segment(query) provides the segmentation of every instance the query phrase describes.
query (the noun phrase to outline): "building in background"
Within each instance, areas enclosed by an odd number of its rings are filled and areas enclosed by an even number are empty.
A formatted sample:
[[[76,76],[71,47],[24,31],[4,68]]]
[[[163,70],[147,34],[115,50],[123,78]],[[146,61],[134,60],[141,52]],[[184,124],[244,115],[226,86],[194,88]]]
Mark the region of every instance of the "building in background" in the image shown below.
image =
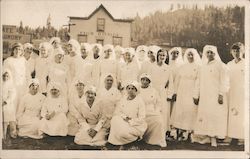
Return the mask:
[[[31,42],[31,35],[27,35],[18,33],[17,31],[17,27],[13,25],[4,25],[2,26],[3,40],[3,59],[5,59],[9,56],[10,56],[12,45],[17,42],[24,44],[23,43]]]
[[[103,45],[106,44],[113,44],[114,46],[119,45],[125,47],[129,47],[131,44],[131,24],[133,20],[129,19],[115,19],[106,9],[103,5],[100,5],[97,9],[92,12],[88,17],[74,17],[70,16],[69,19],[69,23],[72,25],[69,25],[69,31],[70,37],[77,40],[81,43],[87,42],[90,43],[99,43]]]

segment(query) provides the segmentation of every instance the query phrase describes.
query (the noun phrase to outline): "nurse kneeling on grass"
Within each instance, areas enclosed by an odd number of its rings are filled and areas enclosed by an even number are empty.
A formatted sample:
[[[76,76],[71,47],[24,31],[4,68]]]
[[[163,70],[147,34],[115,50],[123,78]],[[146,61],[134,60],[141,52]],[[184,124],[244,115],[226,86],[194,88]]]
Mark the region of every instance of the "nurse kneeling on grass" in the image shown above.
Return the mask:
[[[103,111],[101,106],[102,104],[101,102],[97,102],[96,97],[96,88],[93,86],[87,86],[85,90],[85,92],[86,100],[83,100],[80,106],[79,110],[80,116],[79,115],[78,121],[80,124],[80,128],[78,132],[76,133],[75,137],[74,142],[79,145],[102,146],[104,146],[106,142],[106,138],[107,132],[106,128],[103,128],[103,126],[107,120],[105,116],[103,115]]]
[[[124,95],[120,101],[118,103],[112,119],[111,120],[111,125],[110,132],[108,140],[108,142],[114,145],[121,145],[120,149],[123,149],[123,145],[134,142],[135,141],[139,139],[140,140],[144,134],[147,128],[147,124],[145,120],[146,114],[145,109],[145,105],[143,101],[139,95],[138,97],[139,89],[139,84],[135,81],[127,84],[126,87],[127,95]]]

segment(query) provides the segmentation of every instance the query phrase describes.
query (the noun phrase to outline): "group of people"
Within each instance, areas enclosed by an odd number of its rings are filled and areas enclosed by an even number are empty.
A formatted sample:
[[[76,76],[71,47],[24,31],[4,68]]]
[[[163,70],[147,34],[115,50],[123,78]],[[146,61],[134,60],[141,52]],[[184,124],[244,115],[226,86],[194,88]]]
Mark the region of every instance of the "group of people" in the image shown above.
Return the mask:
[[[39,55],[33,52],[33,46],[29,42],[23,45],[19,43],[13,44],[12,53],[3,63],[2,80],[2,101],[4,133],[5,139],[9,128],[10,137],[15,138],[19,136],[40,139],[47,135],[52,136],[75,136],[74,142],[80,145],[103,146],[107,143],[120,146],[140,140],[144,140],[148,144],[166,147],[169,139],[188,140],[202,144],[209,143],[213,146],[217,146],[217,140],[228,138],[234,141],[244,141],[244,45],[240,42],[233,44],[230,51],[234,59],[226,65],[220,59],[216,46],[208,45],[204,46],[202,56],[193,48],[186,49],[184,53],[182,48],[177,47],[167,50],[155,45],[149,46],[142,45],[135,48],[124,48],[120,46],[80,43],[73,39],[68,41],[66,50],[62,49],[61,42],[58,37],[54,37],[48,42],[41,43],[39,47]]]

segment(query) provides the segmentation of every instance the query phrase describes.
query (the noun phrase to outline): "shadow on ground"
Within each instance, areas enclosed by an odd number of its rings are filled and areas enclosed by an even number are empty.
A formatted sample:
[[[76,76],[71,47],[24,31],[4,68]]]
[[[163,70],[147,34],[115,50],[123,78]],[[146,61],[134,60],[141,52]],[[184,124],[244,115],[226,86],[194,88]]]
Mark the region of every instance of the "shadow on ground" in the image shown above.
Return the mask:
[[[9,150],[13,149],[24,150],[104,150],[102,149],[109,150],[119,150],[119,146],[114,146],[108,145],[104,147],[87,146],[83,145],[76,145],[74,142],[74,137],[68,136],[64,137],[46,137],[42,139],[38,140],[29,138],[21,138],[19,137],[15,139],[9,139],[5,142],[3,142],[3,149]],[[178,142],[174,141],[168,142],[168,146],[165,148],[161,148],[161,149],[157,146],[155,146],[149,145],[142,141],[138,141],[123,147],[125,151],[126,150],[190,150],[211,151],[244,151],[244,147],[242,144],[241,146],[235,145],[220,145],[217,147],[212,147],[208,144],[203,145],[196,143],[191,143],[187,141],[180,142],[179,140]]]

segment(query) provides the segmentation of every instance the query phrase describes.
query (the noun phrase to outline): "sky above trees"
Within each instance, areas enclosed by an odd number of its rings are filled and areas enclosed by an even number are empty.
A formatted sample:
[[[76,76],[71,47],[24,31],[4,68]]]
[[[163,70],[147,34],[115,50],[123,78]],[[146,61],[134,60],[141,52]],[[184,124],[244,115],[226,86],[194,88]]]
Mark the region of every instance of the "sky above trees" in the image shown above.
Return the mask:
[[[137,14],[141,17],[144,17],[156,11],[167,11],[171,9],[175,10],[184,5],[187,7],[192,7],[195,3],[200,8],[204,8],[204,6],[208,4],[212,4],[216,6],[225,7],[229,5],[235,5],[236,2],[240,6],[244,5],[245,1],[223,1],[218,2],[214,1],[207,1],[205,4],[204,1],[189,1],[184,3],[179,1],[155,0],[154,1],[150,0],[131,1],[131,0],[108,1],[100,0],[82,0],[84,1],[76,0],[36,0],[38,1],[30,0],[1,0],[1,20],[2,24],[13,25],[19,25],[21,20],[24,26],[28,25],[33,28],[40,26],[41,27],[46,26],[46,20],[50,13],[52,21],[51,19],[52,26],[58,29],[63,25],[68,23],[68,16],[75,16],[82,17],[87,16],[93,11],[102,3],[112,15],[116,18],[134,18]]]

